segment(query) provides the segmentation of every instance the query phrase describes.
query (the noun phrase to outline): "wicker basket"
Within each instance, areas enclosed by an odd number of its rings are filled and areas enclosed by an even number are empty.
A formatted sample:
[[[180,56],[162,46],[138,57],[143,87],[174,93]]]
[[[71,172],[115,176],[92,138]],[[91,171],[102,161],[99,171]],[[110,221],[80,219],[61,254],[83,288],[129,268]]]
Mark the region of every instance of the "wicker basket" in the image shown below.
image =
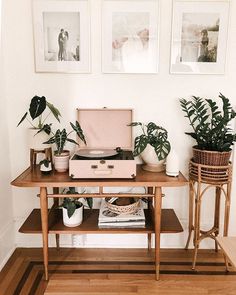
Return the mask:
[[[135,212],[140,209],[140,199],[136,198],[134,203],[128,205],[122,206],[117,205],[109,203],[109,200],[112,198],[105,198],[106,205],[109,210],[114,213],[121,214],[131,214]]]
[[[193,148],[193,161],[196,163],[204,165],[215,166],[227,166],[229,163],[230,158],[231,154],[231,151],[227,152],[221,152],[213,151],[201,150],[194,147]]]

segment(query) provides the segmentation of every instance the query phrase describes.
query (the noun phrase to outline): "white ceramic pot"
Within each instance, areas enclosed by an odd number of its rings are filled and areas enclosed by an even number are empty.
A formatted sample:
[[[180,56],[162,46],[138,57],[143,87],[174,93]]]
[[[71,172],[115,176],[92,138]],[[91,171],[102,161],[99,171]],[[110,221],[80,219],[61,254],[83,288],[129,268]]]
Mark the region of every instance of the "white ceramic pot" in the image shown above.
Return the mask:
[[[52,166],[51,161],[48,166],[47,168],[44,164],[41,164],[40,167],[40,171],[44,174],[49,174],[52,170]]]
[[[39,150],[43,150],[46,148],[48,148],[52,146],[48,144],[43,144],[43,142],[45,142],[49,140],[50,136],[43,131],[39,133],[36,133],[40,130],[39,129],[35,129],[31,128],[29,129],[28,130],[28,139],[29,147],[30,149]]]
[[[176,152],[172,149],[171,150],[168,156],[167,155],[166,164],[166,174],[169,176],[175,176],[175,177],[179,175],[179,158]]]
[[[154,149],[149,143],[141,154],[141,157],[142,159],[145,163],[146,164],[141,167],[145,170],[153,172],[160,172],[165,170],[164,165],[164,160],[158,160],[158,158]]]
[[[56,171],[61,172],[66,172],[69,168],[69,159],[70,155],[69,151],[65,151],[67,150],[63,151],[60,155],[56,155],[55,153],[54,158],[54,167]]]
[[[65,226],[70,227],[75,227],[81,224],[83,220],[83,206],[79,207],[81,208],[76,209],[73,215],[69,218],[67,213],[67,209],[66,208],[62,208],[63,210],[63,222]]]

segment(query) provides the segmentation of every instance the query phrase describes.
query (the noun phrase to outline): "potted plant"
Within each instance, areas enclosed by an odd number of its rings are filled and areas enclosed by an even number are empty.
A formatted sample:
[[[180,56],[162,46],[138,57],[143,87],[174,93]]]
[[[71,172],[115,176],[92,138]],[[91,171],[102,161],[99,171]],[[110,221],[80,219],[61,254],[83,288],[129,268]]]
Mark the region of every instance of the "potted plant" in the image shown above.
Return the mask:
[[[164,170],[163,164],[171,149],[170,143],[168,140],[168,134],[167,130],[162,127],[158,126],[152,122],[147,123],[149,124],[144,124],[140,122],[134,122],[128,125],[134,127],[138,126],[141,128],[142,134],[135,138],[134,150],[133,154],[136,156],[140,155],[143,160],[146,164],[142,166],[143,169],[154,172],[159,172]]]
[[[78,200],[80,199],[79,198],[75,198],[65,197],[61,205],[63,212],[63,222],[65,226],[71,227],[75,227],[81,224],[83,219],[83,210],[84,206],[82,202]],[[91,198],[84,198],[86,201],[89,208],[91,209],[93,205],[93,199]],[[66,194],[78,194],[78,193],[74,187],[70,187]]]
[[[83,131],[78,121],[77,120],[74,126],[74,124],[70,122],[71,128],[72,126],[72,130],[68,133],[65,128],[62,130],[58,129],[54,134],[51,130],[51,133],[54,135],[47,141],[43,143],[46,144],[54,144],[55,142],[56,148],[56,149],[54,153],[54,165],[55,169],[59,172],[64,172],[68,170],[69,166],[69,159],[70,153],[69,151],[64,149],[67,142],[73,143],[77,145],[79,145],[76,141],[68,137],[74,132],[75,132],[80,139],[86,144],[86,141],[84,136]]]
[[[50,174],[52,170],[52,164],[50,160],[46,158],[44,159],[43,160],[39,162],[40,170],[42,173],[43,174]]]
[[[60,117],[61,115],[58,109],[54,105],[47,101],[45,97],[34,96],[31,100],[30,104],[29,109],[24,115],[20,121],[17,126],[18,126],[26,119],[32,127],[29,130],[29,145],[31,149],[38,150],[44,149],[47,147],[42,143],[48,140],[51,130],[51,124],[47,124],[46,122],[48,118],[51,114],[55,117],[58,122],[60,122]],[[48,109],[48,113],[43,117],[43,115]],[[30,115],[30,119],[28,118]]]
[[[196,140],[197,144],[193,148],[193,158],[194,162],[206,165],[215,166],[224,166],[228,165],[231,153],[231,148],[236,140],[236,136],[232,131],[229,126],[230,121],[235,118],[236,114],[231,105],[228,98],[220,93],[219,97],[222,103],[222,109],[218,106],[216,102],[211,99],[206,99],[194,96],[193,96],[191,100],[181,99],[180,102],[182,109],[188,119],[193,130],[193,132],[185,132]]]

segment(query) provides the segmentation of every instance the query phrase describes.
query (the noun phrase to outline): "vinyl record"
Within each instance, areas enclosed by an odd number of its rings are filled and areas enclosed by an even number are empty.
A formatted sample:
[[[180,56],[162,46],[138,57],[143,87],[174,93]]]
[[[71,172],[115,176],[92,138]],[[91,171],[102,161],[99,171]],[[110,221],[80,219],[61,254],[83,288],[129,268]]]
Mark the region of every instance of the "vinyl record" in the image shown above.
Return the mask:
[[[76,154],[79,156],[89,158],[99,158],[97,159],[104,158],[114,156],[118,154],[119,153],[115,150],[111,149],[81,149],[76,152]]]

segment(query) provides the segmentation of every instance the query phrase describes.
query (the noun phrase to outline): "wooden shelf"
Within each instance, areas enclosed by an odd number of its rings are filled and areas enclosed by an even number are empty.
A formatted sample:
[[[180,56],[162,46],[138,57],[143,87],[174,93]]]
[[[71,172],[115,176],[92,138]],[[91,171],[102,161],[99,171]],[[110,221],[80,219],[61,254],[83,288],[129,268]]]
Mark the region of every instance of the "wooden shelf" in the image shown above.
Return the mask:
[[[144,228],[98,228],[98,219],[99,211],[98,209],[88,210],[84,210],[84,218],[83,223],[79,226],[71,228],[63,225],[62,218],[62,209],[55,209],[50,211],[49,216],[49,234],[67,234],[90,233],[130,233],[154,233],[154,229],[152,219],[150,214],[148,210],[145,210],[146,222],[146,227]],[[161,233],[177,233],[184,231],[173,209],[162,209],[161,229]],[[19,232],[23,233],[34,234],[38,234],[42,233],[41,222],[40,209],[34,209],[19,230]]]

